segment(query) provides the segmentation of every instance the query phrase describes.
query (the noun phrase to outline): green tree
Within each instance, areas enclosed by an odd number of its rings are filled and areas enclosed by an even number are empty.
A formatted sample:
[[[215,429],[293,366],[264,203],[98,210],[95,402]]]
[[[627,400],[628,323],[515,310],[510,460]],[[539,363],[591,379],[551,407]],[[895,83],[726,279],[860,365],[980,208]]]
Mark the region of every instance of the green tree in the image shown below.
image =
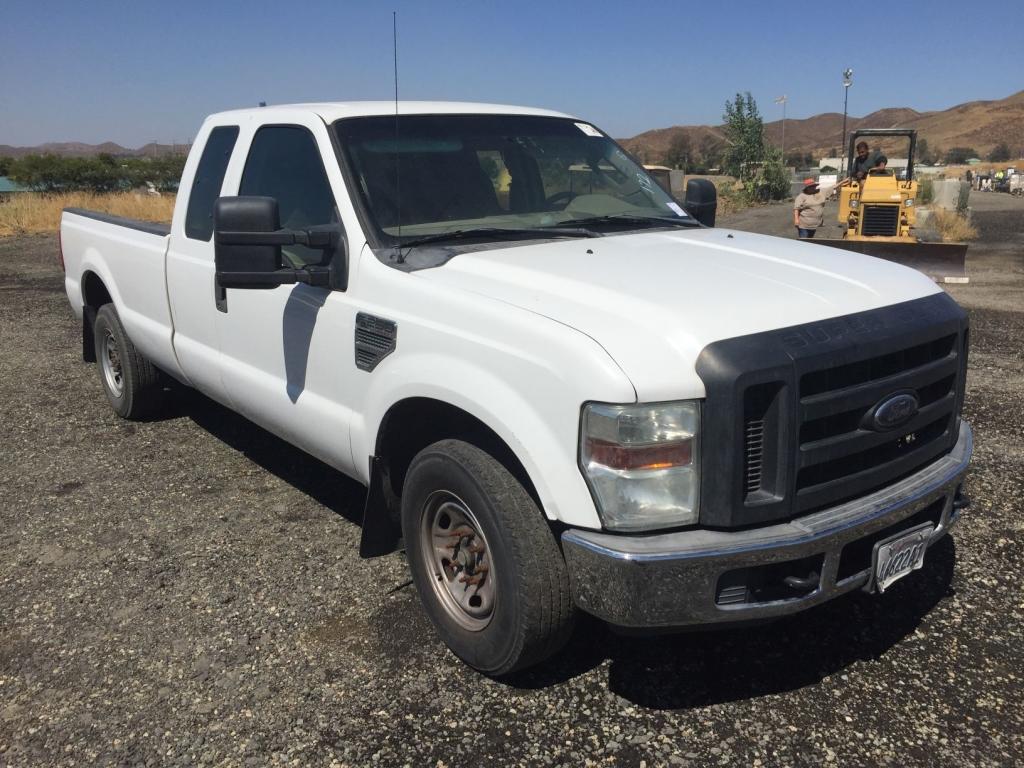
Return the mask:
[[[52,153],[42,155],[27,155],[13,160],[9,168],[9,176],[14,181],[38,191],[49,192],[59,190],[67,180],[68,174],[62,158]]]
[[[750,92],[737,93],[734,100],[726,102],[723,118],[728,146],[724,159],[725,170],[732,175],[742,179],[748,178],[756,172],[755,164],[764,160],[765,155],[764,132],[763,122],[756,103]]]
[[[764,158],[754,175],[745,184],[748,191],[756,200],[780,200],[789,197],[791,190],[791,178],[790,174],[783,164],[781,153],[779,149],[772,147],[765,148]]]
[[[926,139],[922,137],[917,140],[915,152],[915,161],[924,164],[933,164],[935,159]]]
[[[814,165],[813,155],[809,152],[794,151],[786,154],[785,159],[785,165],[798,168],[808,168]]]
[[[1008,146],[1005,142],[999,144],[989,153],[988,160],[992,162],[1005,162],[1009,160],[1011,156],[1011,152]]]
[[[687,170],[691,164],[692,148],[690,139],[684,132],[678,132],[672,138],[665,159],[668,166],[676,169]]]
[[[721,163],[723,151],[722,142],[710,135],[705,135],[701,140],[698,147],[699,165],[705,170],[719,167]]]
[[[185,156],[177,155],[120,158],[109,155],[99,155],[95,157],[64,157],[49,154],[45,155],[28,155],[10,161],[7,174],[15,181],[41,192],[74,191],[88,191],[100,193],[143,187],[149,184],[162,191],[171,191],[177,188],[185,160]]]

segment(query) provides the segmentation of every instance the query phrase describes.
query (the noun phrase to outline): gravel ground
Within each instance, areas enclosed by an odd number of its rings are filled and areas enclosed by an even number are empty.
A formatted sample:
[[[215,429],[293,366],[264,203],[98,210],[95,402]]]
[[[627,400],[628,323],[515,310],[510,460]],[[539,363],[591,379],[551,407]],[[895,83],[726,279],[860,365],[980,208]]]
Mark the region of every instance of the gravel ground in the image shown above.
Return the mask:
[[[926,567],[878,598],[857,594],[770,626],[639,639],[619,637],[595,621],[583,621],[567,649],[551,663],[502,683],[483,678],[458,663],[437,640],[417,602],[401,555],[363,562],[356,555],[363,489],[198,394],[179,393],[166,417],[138,425],[117,420],[103,398],[94,367],[79,362],[79,331],[63,295],[54,235],[0,239],[0,748],[0,765],[528,764],[533,765],[1015,765],[1024,761],[1021,505],[1024,494],[1024,358],[1024,204],[1002,195],[975,196],[982,239],[970,248],[971,283],[952,291],[972,315],[972,353],[966,409],[978,442],[968,489],[976,502],[952,537],[930,551]],[[740,214],[723,223],[789,235],[789,211],[774,206]]]

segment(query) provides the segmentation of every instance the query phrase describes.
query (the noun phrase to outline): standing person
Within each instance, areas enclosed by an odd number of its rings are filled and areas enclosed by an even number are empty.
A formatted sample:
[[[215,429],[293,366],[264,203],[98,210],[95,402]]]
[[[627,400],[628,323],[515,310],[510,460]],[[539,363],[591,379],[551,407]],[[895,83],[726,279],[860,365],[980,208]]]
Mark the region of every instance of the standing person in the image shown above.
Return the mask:
[[[793,224],[797,229],[799,238],[804,239],[813,238],[816,230],[822,226],[824,221],[824,209],[827,198],[827,192],[820,190],[817,181],[808,177],[804,182],[803,191],[794,199],[793,212]]]

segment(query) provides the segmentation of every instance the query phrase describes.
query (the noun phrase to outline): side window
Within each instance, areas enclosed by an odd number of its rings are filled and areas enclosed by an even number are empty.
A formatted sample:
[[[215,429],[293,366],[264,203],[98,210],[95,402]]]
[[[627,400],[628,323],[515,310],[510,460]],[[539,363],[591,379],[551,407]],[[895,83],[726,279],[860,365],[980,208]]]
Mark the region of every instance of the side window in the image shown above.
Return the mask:
[[[223,126],[214,128],[209,135],[202,153],[190,191],[185,223],[185,233],[187,238],[209,241],[213,233],[213,211],[214,203],[220,193],[227,166],[239,132],[238,126]]]
[[[240,196],[270,196],[278,201],[281,228],[302,229],[336,222],[335,203],[317,145],[312,134],[305,128],[293,126],[268,126],[258,130],[254,137],[245,166],[239,190]],[[299,245],[283,247],[283,256],[296,267],[320,263],[325,255],[323,251]]]

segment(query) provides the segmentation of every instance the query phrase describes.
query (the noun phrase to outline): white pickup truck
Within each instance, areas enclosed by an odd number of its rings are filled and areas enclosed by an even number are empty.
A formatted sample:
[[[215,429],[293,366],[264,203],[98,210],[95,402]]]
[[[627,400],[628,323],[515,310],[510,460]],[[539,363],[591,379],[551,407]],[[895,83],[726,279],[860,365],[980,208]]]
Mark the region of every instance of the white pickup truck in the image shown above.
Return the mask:
[[[709,182],[691,182],[683,202],[671,198],[610,137],[586,121],[550,111],[493,105],[407,102],[309,104],[224,112],[205,121],[188,158],[170,227],[68,209],[60,226],[67,295],[83,326],[83,358],[97,362],[102,386],[117,414],[131,419],[153,411],[171,379],[195,388],[368,486],[361,547],[366,557],[404,548],[426,611],[449,647],[471,666],[495,676],[539,662],[561,647],[579,609],[619,626],[645,628],[760,620],[798,612],[857,589],[880,592],[924,564],[927,547],[947,533],[966,504],[961,485],[972,449],[971,429],[961,418],[968,340],[967,316],[950,297],[918,272],[871,257],[714,227],[715,189]]]

